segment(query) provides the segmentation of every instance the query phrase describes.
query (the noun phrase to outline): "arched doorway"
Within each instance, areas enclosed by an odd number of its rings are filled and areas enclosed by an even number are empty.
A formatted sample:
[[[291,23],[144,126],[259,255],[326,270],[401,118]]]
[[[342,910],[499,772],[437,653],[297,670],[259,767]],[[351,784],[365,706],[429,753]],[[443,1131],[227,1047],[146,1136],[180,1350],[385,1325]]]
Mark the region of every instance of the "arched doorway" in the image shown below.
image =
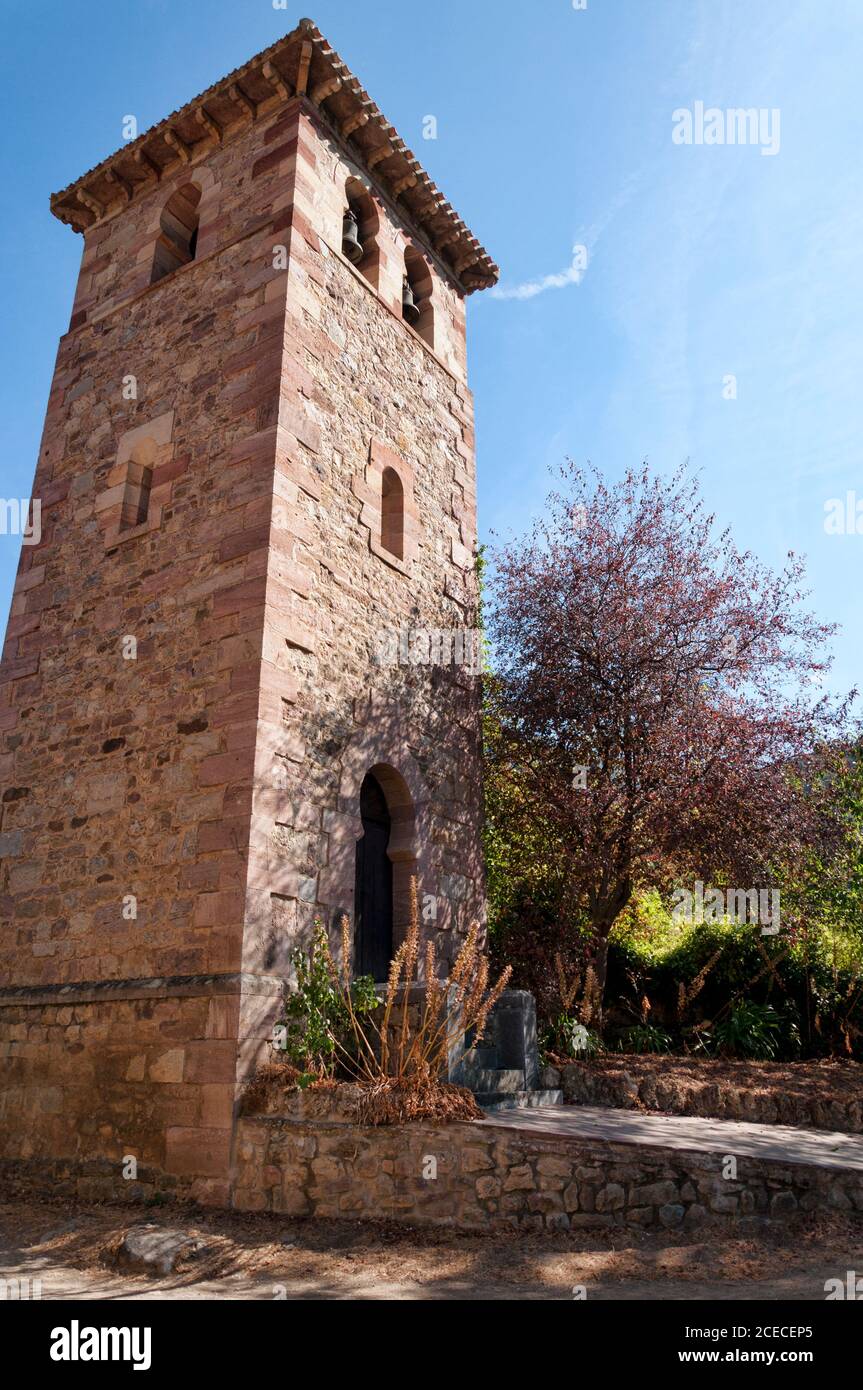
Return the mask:
[[[363,781],[360,794],[360,807],[363,835],[357,842],[356,857],[354,969],[355,975],[371,975],[377,983],[386,980],[393,951],[393,863],[389,856],[392,821],[384,792],[375,776],[369,773]]]

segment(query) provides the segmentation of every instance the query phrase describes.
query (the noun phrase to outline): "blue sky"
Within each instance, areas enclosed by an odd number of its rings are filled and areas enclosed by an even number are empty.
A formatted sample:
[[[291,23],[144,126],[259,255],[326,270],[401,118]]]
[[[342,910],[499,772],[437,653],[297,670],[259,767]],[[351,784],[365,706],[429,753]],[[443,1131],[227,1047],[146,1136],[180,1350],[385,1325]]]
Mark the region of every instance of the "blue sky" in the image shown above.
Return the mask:
[[[405,0],[329,0],[275,10],[271,0],[77,0],[74,5],[3,0],[0,20],[3,218],[2,291],[6,331],[0,338],[0,497],[29,496],[58,337],[67,327],[82,242],[48,212],[48,197],[119,146],[123,116],[133,113],[144,130],[310,14],[501,266],[503,295],[473,295],[469,315],[471,382],[477,401],[480,532],[519,530],[539,511],[550,484],[548,470],[567,455],[594,463],[613,478],[645,457],[667,472],[685,459],[701,471],[707,502],[741,545],[777,567],[789,548],[807,554],[815,611],[842,624],[830,686],[839,691],[857,682],[863,625],[859,598],[863,534],[826,535],[824,503],[853,491],[863,503],[863,351],[863,162],[863,4],[845,0],[589,0],[582,11],[569,0],[438,0],[434,6]],[[770,157],[756,145],[676,145],[671,114],[699,101],[707,107],[779,109],[780,150]],[[7,613],[20,540],[0,534],[0,615]],[[589,249],[586,272],[569,274],[575,244]],[[437,117],[438,139],[423,140],[425,116]],[[552,279],[540,293],[520,291]]]

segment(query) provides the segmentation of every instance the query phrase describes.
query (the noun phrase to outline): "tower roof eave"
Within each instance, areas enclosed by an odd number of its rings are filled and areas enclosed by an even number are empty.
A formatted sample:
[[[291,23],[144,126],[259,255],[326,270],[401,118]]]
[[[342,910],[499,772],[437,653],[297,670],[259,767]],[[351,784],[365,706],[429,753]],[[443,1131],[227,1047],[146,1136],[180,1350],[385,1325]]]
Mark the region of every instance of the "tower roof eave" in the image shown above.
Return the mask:
[[[254,120],[299,97],[309,101],[349,149],[352,157],[404,212],[467,294],[493,285],[498,280],[498,268],[312,21],[304,18],[292,31],[51,197],[51,212],[79,232],[120,211],[140,193],[155,186],[164,173],[245,128],[249,117]]]

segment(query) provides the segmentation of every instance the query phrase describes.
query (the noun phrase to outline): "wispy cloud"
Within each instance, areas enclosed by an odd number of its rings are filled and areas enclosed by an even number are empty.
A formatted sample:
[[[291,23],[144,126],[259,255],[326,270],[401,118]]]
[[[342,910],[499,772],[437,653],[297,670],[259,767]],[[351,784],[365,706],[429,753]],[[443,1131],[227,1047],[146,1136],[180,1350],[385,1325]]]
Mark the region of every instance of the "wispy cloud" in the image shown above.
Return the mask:
[[[532,299],[547,291],[565,288],[571,285],[579,285],[583,280],[596,245],[606,228],[626,205],[644,182],[644,172],[631,174],[610,204],[573,246],[571,264],[566,270],[512,286],[496,285],[490,293],[494,299],[523,301]]]
[[[587,263],[587,252],[585,246],[575,246],[574,251],[574,258],[570,266],[564,271],[547,275],[541,278],[511,286],[495,286],[491,293],[493,298],[504,300],[529,300],[549,290],[564,288],[573,284],[578,285],[583,280]]]

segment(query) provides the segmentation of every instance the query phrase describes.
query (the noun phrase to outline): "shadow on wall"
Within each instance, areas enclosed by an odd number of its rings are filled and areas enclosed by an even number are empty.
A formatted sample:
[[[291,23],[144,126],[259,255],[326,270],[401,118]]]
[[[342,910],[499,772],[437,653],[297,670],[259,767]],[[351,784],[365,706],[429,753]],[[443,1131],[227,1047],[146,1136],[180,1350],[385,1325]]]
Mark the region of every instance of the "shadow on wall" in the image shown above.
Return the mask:
[[[482,860],[480,742],[476,713],[478,677],[435,668],[397,666],[386,670],[387,687],[330,714],[308,711],[299,720],[302,761],[278,753],[273,757],[271,795],[275,807],[265,855],[258,856],[253,895],[262,914],[258,967],[247,958],[244,968],[290,977],[292,951],[310,945],[317,918],[327,926],[334,957],[341,958],[341,916],[350,918],[355,970],[384,979],[392,952],[401,944],[409,924],[411,879],[416,877],[423,944],[431,936],[441,969],[452,962],[472,919],[484,920],[484,869]]]

